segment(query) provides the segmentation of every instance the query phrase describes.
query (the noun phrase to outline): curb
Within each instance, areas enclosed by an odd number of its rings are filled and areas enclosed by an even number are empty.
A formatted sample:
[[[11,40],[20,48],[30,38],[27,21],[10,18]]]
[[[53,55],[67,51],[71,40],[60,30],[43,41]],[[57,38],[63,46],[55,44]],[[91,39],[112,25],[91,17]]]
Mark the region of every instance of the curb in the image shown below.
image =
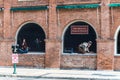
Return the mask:
[[[28,78],[38,78],[51,79],[65,79],[74,80],[72,79],[79,80],[120,80],[120,79],[105,79],[91,78],[84,78],[70,77],[51,77],[37,76],[27,76],[14,74],[8,75],[3,75],[5,74],[1,75],[0,73],[0,77],[15,77]]]

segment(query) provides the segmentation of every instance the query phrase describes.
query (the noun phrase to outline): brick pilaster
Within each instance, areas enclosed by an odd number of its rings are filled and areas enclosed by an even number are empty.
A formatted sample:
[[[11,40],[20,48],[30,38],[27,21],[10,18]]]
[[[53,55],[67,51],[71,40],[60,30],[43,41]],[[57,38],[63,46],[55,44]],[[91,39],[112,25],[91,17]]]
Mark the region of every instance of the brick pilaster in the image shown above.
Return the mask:
[[[48,20],[49,24],[49,27],[48,25],[49,29],[49,35],[47,40],[46,41],[46,47],[45,62],[45,67],[48,68],[60,68],[60,42],[61,41],[57,40],[57,20],[56,5],[56,0],[49,0],[49,22]]]
[[[97,40],[97,53],[98,51],[97,58],[97,69],[100,70],[113,70],[114,66],[113,68],[114,62],[114,49],[113,51],[114,47],[114,40],[111,40],[110,37],[110,12],[108,4],[109,4],[109,0],[102,0],[101,5],[101,38]]]
[[[97,41],[97,46],[98,44],[97,49],[98,54],[97,57],[97,69],[100,70],[113,70],[114,68],[114,53],[113,55],[114,51],[113,48],[114,50],[114,40],[104,40],[100,39],[98,40]]]
[[[49,24],[49,39],[56,39],[57,25],[57,19],[56,6],[56,0],[49,0],[49,22],[48,20]]]
[[[110,14],[109,5],[108,7],[109,2],[108,4],[109,1],[110,0],[102,0],[101,5],[101,37],[104,39],[110,38]]]
[[[11,38],[11,26],[10,22],[11,22],[10,12],[11,4],[11,0],[4,0],[4,21],[3,25],[4,23],[3,32],[4,36],[3,34],[4,38],[4,39],[8,39]]]
[[[52,40],[48,39],[50,40],[46,40],[46,48],[45,61],[45,67],[48,68],[60,68],[60,41],[56,40]]]

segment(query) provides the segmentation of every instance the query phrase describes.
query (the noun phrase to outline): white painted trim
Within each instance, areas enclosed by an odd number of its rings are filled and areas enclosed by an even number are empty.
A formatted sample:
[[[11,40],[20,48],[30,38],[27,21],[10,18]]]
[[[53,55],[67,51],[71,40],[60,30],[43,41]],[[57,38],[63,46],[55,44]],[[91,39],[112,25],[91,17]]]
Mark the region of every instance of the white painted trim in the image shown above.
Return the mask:
[[[46,27],[48,27],[48,17],[47,14],[48,16],[48,11],[46,9]],[[46,33],[44,29],[42,28],[43,29],[46,36],[46,40],[48,38],[48,34],[47,36]]]
[[[98,38],[98,35],[96,30],[93,25],[86,21],[82,20],[76,20],[71,22],[64,28],[62,36],[62,54],[66,54],[64,53],[63,52],[63,47],[64,39],[64,35],[68,27],[72,24],[76,22],[80,22],[78,21],[83,22],[84,22],[90,25],[94,30],[96,34],[96,38]]]
[[[117,42],[118,34],[120,30],[120,26],[119,26],[116,31],[114,37],[114,55],[120,56],[120,54],[117,54]]]
[[[69,54],[71,53],[65,53],[62,55],[72,55],[85,56],[97,56],[97,54],[95,53],[87,53],[83,54],[73,53]]]
[[[44,55],[46,53],[44,52],[29,52],[27,53],[22,53],[25,54],[35,54]]]

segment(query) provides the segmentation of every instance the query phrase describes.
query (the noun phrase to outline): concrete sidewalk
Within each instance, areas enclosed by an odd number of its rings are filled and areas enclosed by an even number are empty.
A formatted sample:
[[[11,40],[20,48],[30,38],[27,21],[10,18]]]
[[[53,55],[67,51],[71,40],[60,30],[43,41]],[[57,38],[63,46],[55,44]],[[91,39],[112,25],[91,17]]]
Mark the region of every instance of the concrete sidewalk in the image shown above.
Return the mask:
[[[47,78],[51,78],[51,79],[55,78],[60,79],[58,78],[63,79],[82,79],[97,80],[120,80],[120,72],[118,71],[102,71],[86,70],[68,70],[52,69],[38,69],[32,68],[34,69],[29,68],[31,69],[27,68],[17,68],[16,74],[13,74],[13,70],[15,70],[11,67],[0,67],[0,76],[16,77],[32,77]]]

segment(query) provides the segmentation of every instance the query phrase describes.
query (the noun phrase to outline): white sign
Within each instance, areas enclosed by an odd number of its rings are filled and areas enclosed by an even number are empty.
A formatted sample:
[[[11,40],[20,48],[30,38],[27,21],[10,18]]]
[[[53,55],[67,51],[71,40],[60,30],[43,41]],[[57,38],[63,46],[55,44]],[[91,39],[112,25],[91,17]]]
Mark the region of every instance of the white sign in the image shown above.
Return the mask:
[[[18,63],[18,54],[12,54],[12,63]]]

